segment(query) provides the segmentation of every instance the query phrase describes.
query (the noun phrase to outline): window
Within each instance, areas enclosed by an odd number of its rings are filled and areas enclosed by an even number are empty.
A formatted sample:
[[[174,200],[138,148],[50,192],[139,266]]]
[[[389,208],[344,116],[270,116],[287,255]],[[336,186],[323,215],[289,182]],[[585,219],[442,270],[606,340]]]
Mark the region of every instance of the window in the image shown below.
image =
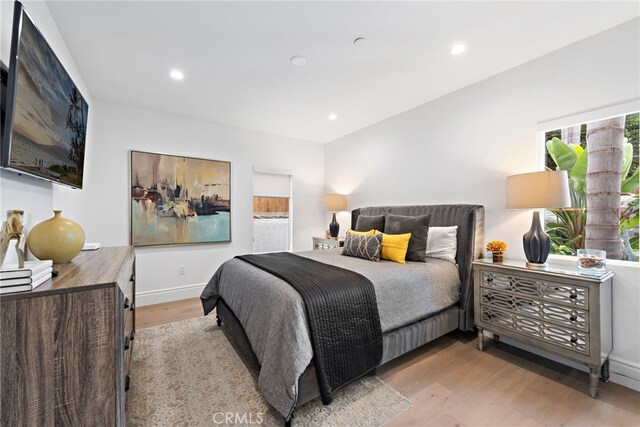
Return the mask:
[[[291,250],[292,234],[291,201],[291,174],[284,171],[279,172],[271,171],[266,172],[254,171],[253,182],[254,186],[253,201],[253,223],[254,227],[253,248],[254,253],[285,251]]]
[[[545,150],[545,168],[553,170],[564,170],[568,171],[572,203],[572,207],[567,209],[550,209],[545,212],[545,227],[552,240],[551,254],[575,255],[577,250],[585,247],[606,250],[608,258],[632,261],[638,261],[639,247],[639,217],[640,211],[638,190],[640,183],[638,168],[640,112],[630,114],[621,114],[608,119],[594,120],[573,126],[568,126],[544,132]]]

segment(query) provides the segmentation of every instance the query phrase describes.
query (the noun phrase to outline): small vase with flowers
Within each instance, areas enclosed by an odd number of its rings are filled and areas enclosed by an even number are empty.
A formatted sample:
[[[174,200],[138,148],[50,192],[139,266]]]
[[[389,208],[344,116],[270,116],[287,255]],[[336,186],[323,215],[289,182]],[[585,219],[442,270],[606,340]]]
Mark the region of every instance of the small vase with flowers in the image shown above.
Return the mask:
[[[503,262],[504,258],[504,253],[507,249],[506,243],[502,241],[491,241],[486,245],[486,250],[492,252],[493,258],[493,263],[499,263]]]

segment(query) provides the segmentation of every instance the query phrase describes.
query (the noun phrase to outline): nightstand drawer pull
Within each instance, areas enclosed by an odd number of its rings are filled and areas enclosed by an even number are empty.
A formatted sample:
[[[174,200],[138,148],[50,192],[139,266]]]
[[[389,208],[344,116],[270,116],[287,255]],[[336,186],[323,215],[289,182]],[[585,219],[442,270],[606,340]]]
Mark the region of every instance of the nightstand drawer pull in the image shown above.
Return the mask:
[[[569,318],[570,321],[575,322],[577,320],[577,316],[575,315],[571,315]]]
[[[124,388],[125,392],[129,390],[130,388],[130,377],[131,376],[127,375],[125,377],[125,384]]]
[[[127,336],[126,335],[124,342],[124,351],[129,350],[130,346],[130,338]]]
[[[573,294],[570,294],[569,298],[575,300],[577,298],[577,294],[571,293]]]
[[[130,305],[130,311],[135,311],[135,304],[133,301]]]
[[[576,343],[578,342],[578,338],[576,337],[571,337],[570,341],[572,342],[570,343]]]
[[[125,310],[130,308],[130,301],[128,297],[125,297],[124,304],[124,308]]]
[[[130,282],[134,282],[135,280],[135,275],[132,273],[130,277]]]

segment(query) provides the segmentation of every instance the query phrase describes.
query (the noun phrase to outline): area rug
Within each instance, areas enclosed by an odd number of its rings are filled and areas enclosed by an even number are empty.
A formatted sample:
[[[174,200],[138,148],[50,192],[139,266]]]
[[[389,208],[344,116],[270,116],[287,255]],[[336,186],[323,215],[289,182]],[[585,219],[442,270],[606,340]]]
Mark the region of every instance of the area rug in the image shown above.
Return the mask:
[[[246,367],[221,329],[216,324],[214,314],[137,331],[134,343],[130,388],[127,398],[127,422],[133,426],[204,426],[227,425],[283,425],[283,418],[268,406],[257,390],[257,371]],[[293,421],[293,426],[379,426],[409,408],[411,404],[407,399],[376,377],[367,377],[335,393],[333,404],[324,407],[318,398],[297,409]]]

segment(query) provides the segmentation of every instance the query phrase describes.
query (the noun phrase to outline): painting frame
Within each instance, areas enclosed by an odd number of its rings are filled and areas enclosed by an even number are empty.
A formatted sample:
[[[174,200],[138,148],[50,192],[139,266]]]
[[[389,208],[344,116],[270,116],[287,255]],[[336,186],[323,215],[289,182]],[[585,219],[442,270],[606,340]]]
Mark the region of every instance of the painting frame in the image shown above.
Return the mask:
[[[232,241],[231,228],[232,195],[231,184],[232,170],[230,161],[218,160],[174,154],[129,149],[129,242],[134,247],[176,246],[227,243]]]

